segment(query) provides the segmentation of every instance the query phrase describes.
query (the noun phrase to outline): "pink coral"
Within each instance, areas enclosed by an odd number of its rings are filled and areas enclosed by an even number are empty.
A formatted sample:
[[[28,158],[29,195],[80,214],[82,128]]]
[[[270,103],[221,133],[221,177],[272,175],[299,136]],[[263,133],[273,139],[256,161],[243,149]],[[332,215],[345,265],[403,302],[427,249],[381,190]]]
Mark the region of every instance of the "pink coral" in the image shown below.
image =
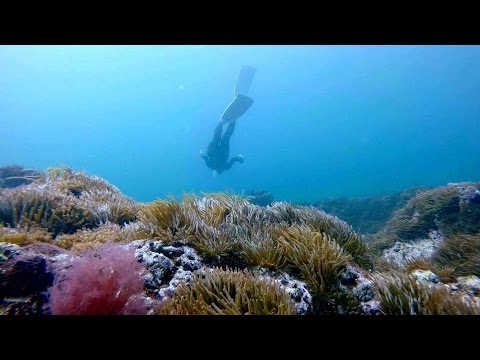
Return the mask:
[[[120,245],[107,244],[94,250],[82,253],[69,262],[64,262],[57,265],[57,272],[54,284],[50,291],[50,307],[52,314],[65,315],[103,315],[126,314],[146,314],[147,310],[141,296],[143,289],[142,265],[138,263],[134,255],[134,250],[126,248]]]

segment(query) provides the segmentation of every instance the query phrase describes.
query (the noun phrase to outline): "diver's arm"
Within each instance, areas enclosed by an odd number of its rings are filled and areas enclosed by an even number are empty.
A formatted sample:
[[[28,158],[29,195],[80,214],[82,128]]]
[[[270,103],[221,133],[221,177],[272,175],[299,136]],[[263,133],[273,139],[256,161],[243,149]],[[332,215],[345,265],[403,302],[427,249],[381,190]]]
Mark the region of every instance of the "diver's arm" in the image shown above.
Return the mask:
[[[244,159],[242,155],[238,155],[238,156],[231,158],[227,163],[225,167],[225,170],[229,170],[235,162],[243,163],[244,161]]]
[[[200,157],[202,157],[205,162],[207,166],[208,167],[210,168],[211,167],[211,163],[209,158],[208,155],[207,155],[202,151],[200,151]]]

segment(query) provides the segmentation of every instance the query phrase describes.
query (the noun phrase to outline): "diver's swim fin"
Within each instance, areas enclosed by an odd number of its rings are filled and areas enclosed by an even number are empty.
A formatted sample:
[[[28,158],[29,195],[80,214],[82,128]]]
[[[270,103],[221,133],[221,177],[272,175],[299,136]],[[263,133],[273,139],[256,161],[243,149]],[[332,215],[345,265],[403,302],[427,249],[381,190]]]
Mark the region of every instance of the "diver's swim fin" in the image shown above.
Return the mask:
[[[256,70],[254,67],[248,66],[242,66],[242,67],[238,75],[238,76],[234,92],[235,97],[240,94],[244,95],[248,95],[248,92],[254,77]]]
[[[224,112],[221,117],[221,122],[228,122],[236,120],[240,117],[250,108],[254,101],[254,100],[249,97],[245,95],[239,94],[235,98],[230,104]]]

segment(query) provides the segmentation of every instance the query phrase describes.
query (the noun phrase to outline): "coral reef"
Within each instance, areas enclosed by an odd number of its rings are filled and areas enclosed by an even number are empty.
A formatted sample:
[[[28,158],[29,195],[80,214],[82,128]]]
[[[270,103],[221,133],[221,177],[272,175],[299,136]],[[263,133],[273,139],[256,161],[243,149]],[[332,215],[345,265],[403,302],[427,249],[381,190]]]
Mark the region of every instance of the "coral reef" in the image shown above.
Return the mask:
[[[64,233],[72,233],[79,229],[86,228],[93,228],[95,225],[92,212],[88,209],[82,208],[78,200],[72,196],[55,193],[52,189],[42,188],[35,184],[30,184],[15,188],[2,190],[0,194],[0,222],[12,227],[29,227],[35,225],[46,229],[55,236]]]
[[[7,165],[9,166],[0,167],[0,189],[5,188],[13,188],[22,185],[31,183],[33,181],[37,181],[42,180],[44,176],[42,172],[38,170],[34,169],[26,169],[22,166],[18,165]]]
[[[223,270],[215,268],[206,270],[204,274],[195,275],[190,286],[181,283],[173,296],[160,305],[157,310],[157,314],[206,315],[218,314],[231,315],[291,315],[296,313],[292,302],[288,294],[274,280],[256,277],[246,271]]]
[[[79,230],[74,234],[65,234],[57,236],[55,240],[56,245],[62,248],[76,252],[87,250],[91,250],[105,243],[127,243],[136,239],[141,236],[134,231],[130,231],[131,228],[127,227],[122,227],[116,224],[110,223],[100,225],[97,229],[87,229]]]
[[[432,256],[432,262],[440,266],[448,266],[453,267],[454,271],[453,271],[456,276],[462,276],[473,275],[480,276],[480,233],[474,234],[476,235],[460,234],[452,235],[444,239]]]
[[[270,200],[261,206],[253,203],[254,199],[225,193],[185,194],[181,200],[171,198],[138,204],[104,179],[64,167],[48,169],[46,173],[22,173],[23,182],[13,187],[0,189],[0,314],[329,314],[367,315],[396,314],[480,314],[480,226],[479,222],[480,194],[478,183],[460,183],[389,198],[386,207],[396,210],[384,229],[372,235],[359,235],[348,223],[318,208]]]
[[[406,205],[396,211],[383,230],[369,237],[368,242],[379,249],[383,249],[391,246],[396,242],[413,242],[427,237],[431,231],[437,231],[445,235],[450,235],[458,233],[473,234],[480,232],[480,183],[456,183],[423,191],[410,199]]]
[[[11,189],[5,189],[0,192],[0,222],[13,227],[22,226],[29,226],[35,224],[45,228],[55,236],[62,234],[72,234],[84,228],[92,229],[102,224],[109,222],[120,225],[136,220],[138,205],[132,200],[126,197],[115,187],[99,177],[87,175],[81,172],[75,172],[68,168],[49,169],[49,175],[43,177],[43,182],[39,181]]]
[[[321,297],[325,295],[331,288],[335,284],[339,274],[346,265],[351,261],[351,257],[345,253],[338,243],[333,240],[327,235],[312,231],[308,228],[304,228],[299,226],[295,226],[284,230],[280,240],[285,249],[286,259],[289,265],[300,272],[301,276],[316,296]]]
[[[312,205],[317,208],[336,216],[350,224],[357,232],[364,234],[372,234],[381,230],[385,225],[395,211],[403,207],[407,202],[421,191],[426,189],[422,188],[413,188],[400,192],[383,194],[359,198],[347,198],[343,197],[337,198],[330,198],[314,202]]]
[[[22,246],[38,242],[52,243],[53,241],[52,234],[45,229],[38,226],[24,227],[18,227],[14,228],[6,227],[0,224],[0,242],[15,244]]]
[[[419,281],[413,276],[391,273],[387,274],[377,275],[374,282],[380,299],[380,309],[383,314],[395,315],[480,315],[480,302],[476,299],[464,293],[458,292],[452,292],[449,287],[442,284],[436,284],[423,281]]]

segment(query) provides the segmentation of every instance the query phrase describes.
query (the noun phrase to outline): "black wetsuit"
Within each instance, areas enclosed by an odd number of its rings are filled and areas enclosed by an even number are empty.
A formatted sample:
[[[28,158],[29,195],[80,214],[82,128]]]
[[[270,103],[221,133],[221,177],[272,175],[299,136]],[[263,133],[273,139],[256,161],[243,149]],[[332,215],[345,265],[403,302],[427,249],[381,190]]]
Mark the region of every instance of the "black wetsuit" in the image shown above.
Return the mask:
[[[206,165],[211,169],[216,170],[220,174],[224,171],[229,170],[234,163],[237,162],[243,163],[243,157],[239,156],[234,157],[228,160],[230,148],[229,142],[235,128],[236,121],[230,121],[225,132],[222,137],[222,127],[224,123],[220,122],[215,129],[214,136],[208,146],[206,154],[202,154],[201,156],[205,161]]]

